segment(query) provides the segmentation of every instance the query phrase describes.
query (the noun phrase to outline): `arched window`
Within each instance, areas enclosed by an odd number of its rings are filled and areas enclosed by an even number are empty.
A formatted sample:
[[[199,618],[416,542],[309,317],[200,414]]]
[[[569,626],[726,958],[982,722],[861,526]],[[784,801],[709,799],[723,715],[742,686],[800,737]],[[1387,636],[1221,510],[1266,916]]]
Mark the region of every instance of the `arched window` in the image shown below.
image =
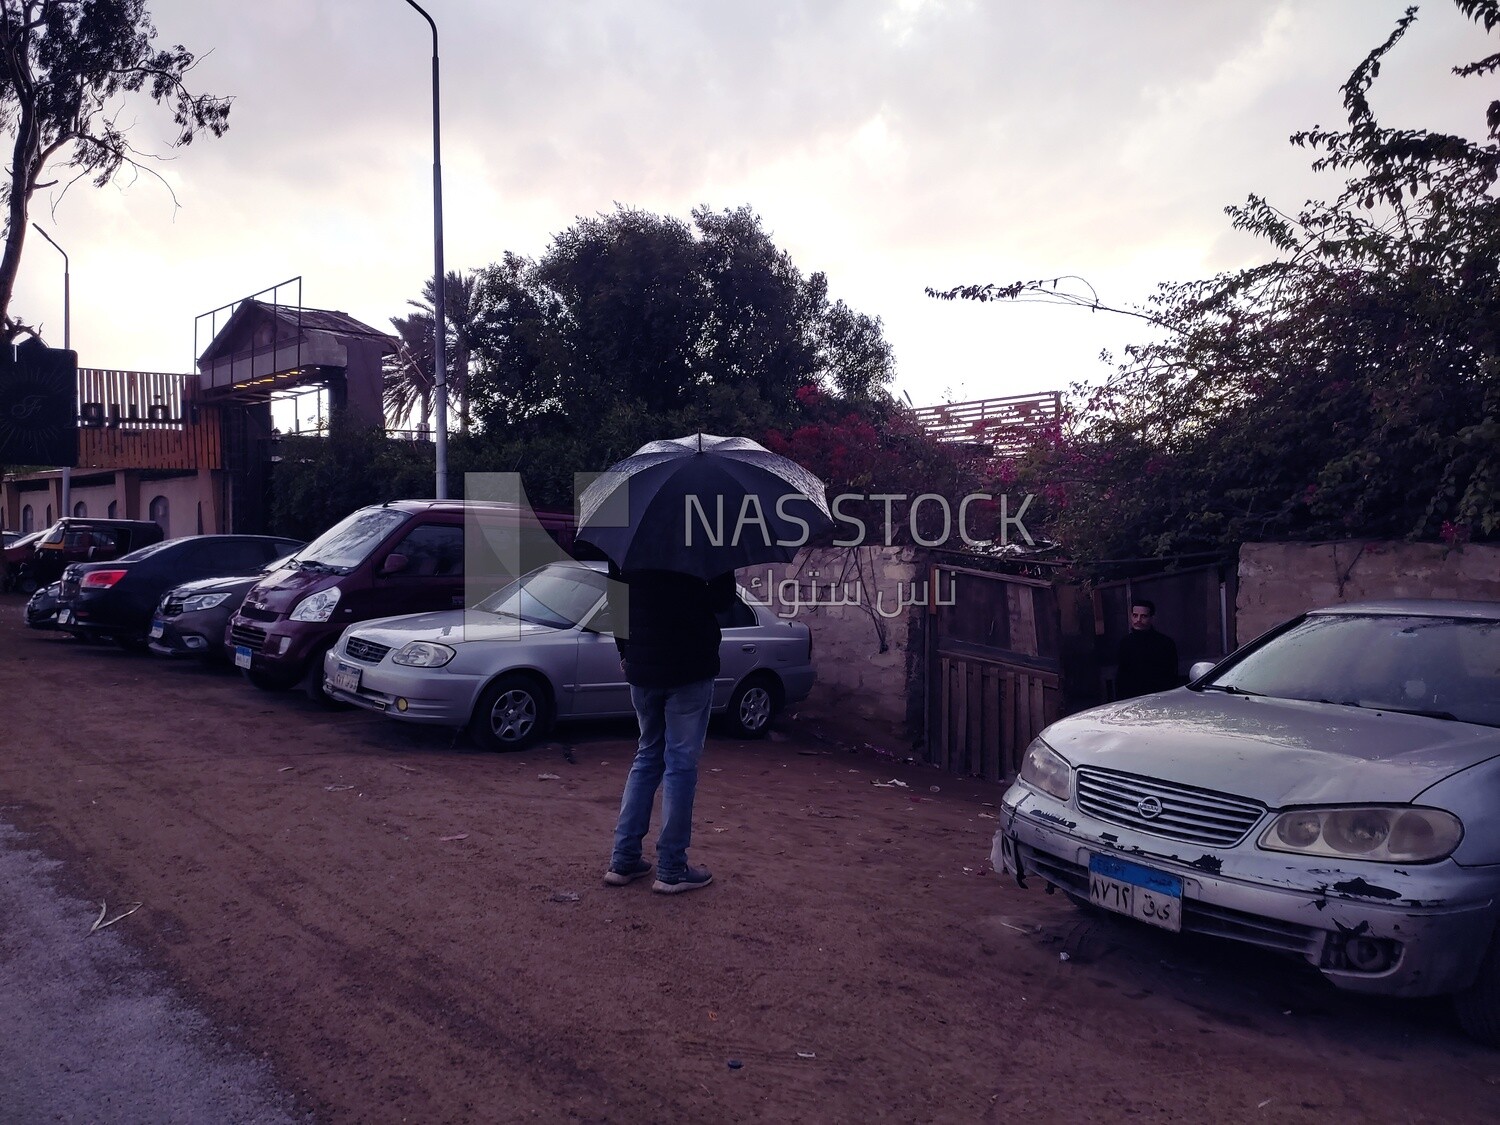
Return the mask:
[[[34,524],[34,513],[31,505],[28,504],[23,506],[21,514],[21,532],[28,534],[36,530]]]
[[[109,504],[107,510],[107,518],[112,519],[117,518],[118,502],[112,500]]]
[[[149,519],[159,524],[162,528],[164,537],[170,537],[169,526],[169,508],[168,499],[162,495],[158,495],[151,500],[148,509]]]
[[[49,527],[54,523],[53,511],[50,502],[46,507],[45,513],[46,515],[46,526]]]
[[[81,500],[74,503],[72,511],[73,516],[79,518],[85,518],[87,515],[87,507],[85,502]]]

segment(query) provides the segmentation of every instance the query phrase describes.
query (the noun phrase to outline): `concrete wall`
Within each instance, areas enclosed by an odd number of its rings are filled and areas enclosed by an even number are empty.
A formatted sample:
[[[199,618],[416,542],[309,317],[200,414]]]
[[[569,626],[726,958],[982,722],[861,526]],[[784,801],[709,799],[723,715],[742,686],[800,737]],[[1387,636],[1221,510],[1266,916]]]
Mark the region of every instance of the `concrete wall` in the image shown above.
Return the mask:
[[[1500,547],[1470,544],[1457,549],[1435,544],[1383,541],[1353,540],[1315,543],[1244,544],[1240,549],[1238,570],[1237,635],[1242,644],[1293,615],[1318,606],[1392,597],[1457,598],[1500,602]]]
[[[806,623],[812,631],[817,681],[807,706],[901,729],[908,724],[910,700],[920,704],[920,693],[910,687],[914,671],[912,645],[920,646],[919,636],[912,631],[912,608],[898,606],[903,591],[909,602],[921,568],[908,548],[861,547],[802,551],[793,564],[747,568],[738,572],[738,581],[780,616]]]

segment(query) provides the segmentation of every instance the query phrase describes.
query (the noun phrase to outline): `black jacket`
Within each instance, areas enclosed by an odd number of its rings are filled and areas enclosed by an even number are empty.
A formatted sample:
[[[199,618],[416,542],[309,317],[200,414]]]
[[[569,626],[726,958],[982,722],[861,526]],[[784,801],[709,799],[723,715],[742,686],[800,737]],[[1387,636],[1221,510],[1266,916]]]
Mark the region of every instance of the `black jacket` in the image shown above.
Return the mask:
[[[719,652],[721,633],[716,614],[730,608],[735,598],[735,579],[732,571],[708,581],[671,571],[645,570],[621,573],[611,564],[610,594],[611,615],[616,625],[616,640],[630,685],[654,688],[672,688],[714,677],[720,669]]]
[[[1132,631],[1123,638],[1120,644],[1116,682],[1116,699],[1123,699],[1178,687],[1181,681],[1178,671],[1178,655],[1175,641],[1152,628],[1141,632]]]

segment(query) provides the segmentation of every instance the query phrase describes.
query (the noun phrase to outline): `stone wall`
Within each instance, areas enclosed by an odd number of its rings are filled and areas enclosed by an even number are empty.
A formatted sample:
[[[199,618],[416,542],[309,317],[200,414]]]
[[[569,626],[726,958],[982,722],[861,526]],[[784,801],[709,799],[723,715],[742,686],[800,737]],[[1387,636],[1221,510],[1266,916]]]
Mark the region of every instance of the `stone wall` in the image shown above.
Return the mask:
[[[1449,548],[1442,545],[1391,541],[1352,540],[1316,543],[1245,544],[1240,549],[1238,570],[1237,635],[1242,644],[1293,615],[1318,606],[1392,597],[1457,598],[1500,602],[1500,547],[1477,545]]]
[[[894,730],[909,729],[913,707],[920,709],[921,694],[916,657],[920,651],[920,634],[914,633],[912,608],[899,606],[903,591],[909,603],[921,580],[921,567],[910,549],[899,547],[858,547],[801,551],[793,564],[747,568],[738,572],[738,581],[780,616],[805,622],[812,630],[816,683],[807,708],[889,726]]]

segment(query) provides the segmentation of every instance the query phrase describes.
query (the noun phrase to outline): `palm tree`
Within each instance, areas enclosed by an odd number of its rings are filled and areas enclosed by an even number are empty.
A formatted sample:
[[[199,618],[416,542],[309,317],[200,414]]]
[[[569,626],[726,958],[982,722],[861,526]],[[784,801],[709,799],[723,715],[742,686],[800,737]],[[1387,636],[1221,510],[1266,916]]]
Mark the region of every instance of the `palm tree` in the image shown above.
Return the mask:
[[[405,428],[414,413],[418,420],[418,431],[425,435],[431,432],[430,421],[435,380],[433,360],[434,331],[432,317],[419,314],[392,318],[391,322],[397,333],[397,348],[394,354],[387,356],[384,371],[383,402],[388,422],[394,428]]]
[[[476,274],[451,271],[446,274],[444,291],[446,383],[450,402],[457,406],[459,433],[467,433],[470,425],[470,364],[482,332],[481,310],[475,298]],[[419,322],[426,327],[426,344],[421,354],[427,357],[425,379],[429,396],[433,385],[432,356],[435,292],[434,282],[430,277],[424,284],[421,299],[407,302],[419,312],[409,317],[391,319],[405,338],[401,325]],[[409,403],[416,399],[416,387],[407,393]]]

